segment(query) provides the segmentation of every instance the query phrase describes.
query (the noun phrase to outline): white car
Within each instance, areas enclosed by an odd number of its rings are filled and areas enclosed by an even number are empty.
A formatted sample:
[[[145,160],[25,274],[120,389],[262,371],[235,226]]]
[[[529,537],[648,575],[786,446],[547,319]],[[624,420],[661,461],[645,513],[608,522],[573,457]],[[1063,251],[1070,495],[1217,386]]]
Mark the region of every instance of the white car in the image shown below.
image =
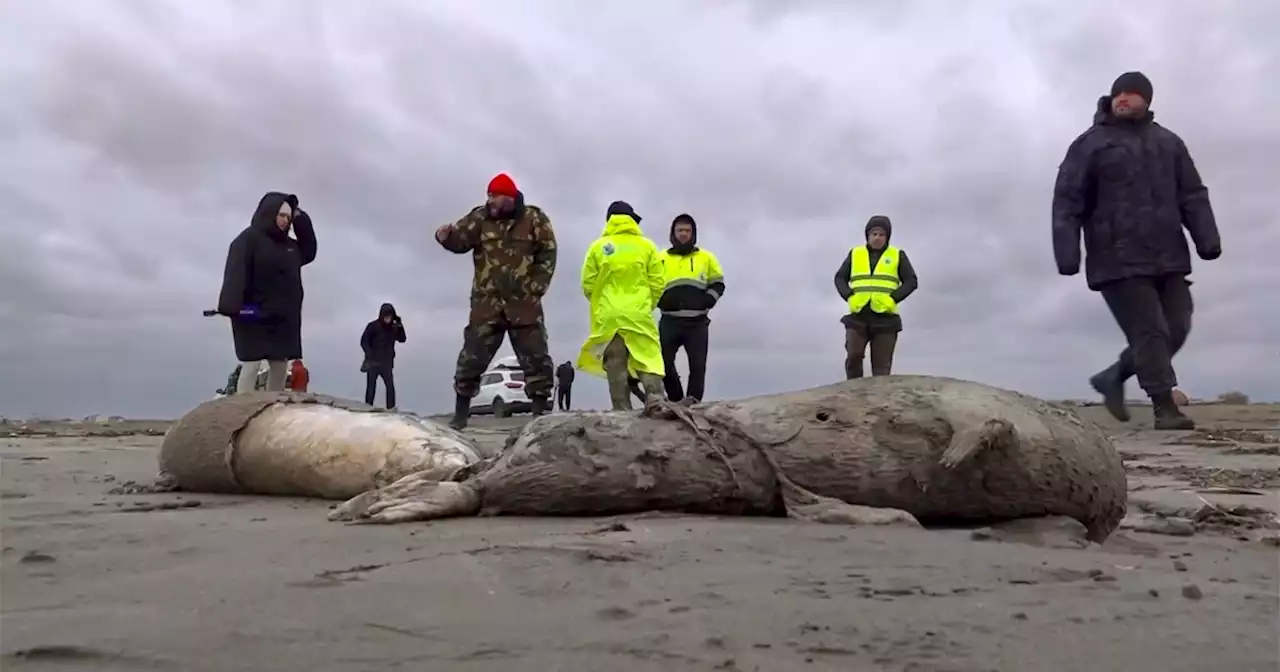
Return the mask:
[[[497,417],[504,418],[514,413],[532,411],[531,401],[525,391],[524,374],[521,370],[503,366],[490,370],[481,376],[479,391],[473,402],[472,413],[481,414],[490,412]]]

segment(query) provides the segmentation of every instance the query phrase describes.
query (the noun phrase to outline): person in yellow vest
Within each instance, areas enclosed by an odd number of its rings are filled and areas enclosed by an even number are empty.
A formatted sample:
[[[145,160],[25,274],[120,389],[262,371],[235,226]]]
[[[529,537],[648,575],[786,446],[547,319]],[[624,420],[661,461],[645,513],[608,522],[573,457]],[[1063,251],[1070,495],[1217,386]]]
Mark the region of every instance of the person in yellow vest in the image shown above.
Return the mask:
[[[845,346],[846,350],[845,369],[847,379],[863,377],[863,362],[868,344],[870,348],[872,376],[890,375],[895,350],[902,323],[897,306],[918,288],[918,278],[905,252],[889,244],[892,232],[892,224],[887,216],[873,215],[865,226],[866,244],[854,247],[846,254],[834,277],[836,290],[848,305],[849,313],[841,319],[846,329]]]
[[[670,233],[670,246],[663,258],[666,282],[664,291],[658,305],[661,312],[659,330],[666,372],[663,382],[667,398],[675,403],[684,400],[694,403],[702,401],[705,387],[705,375],[709,342],[709,312],[717,303],[725,291],[724,275],[718,259],[712,252],[697,247],[697,224],[690,214],[679,214],[672,222]],[[681,382],[675,364],[676,353],[684,347],[689,369],[687,393],[681,389]]]
[[[606,225],[601,237],[589,247],[582,270],[581,279],[582,291],[589,301],[591,333],[582,348],[576,364],[580,370],[607,379],[613,410],[632,410],[628,377],[638,378],[644,389],[646,406],[664,399],[662,381],[665,371],[657,325],[653,313],[665,286],[662,253],[652,241],[644,236],[639,226],[641,218],[628,203],[616,201],[607,208]]]

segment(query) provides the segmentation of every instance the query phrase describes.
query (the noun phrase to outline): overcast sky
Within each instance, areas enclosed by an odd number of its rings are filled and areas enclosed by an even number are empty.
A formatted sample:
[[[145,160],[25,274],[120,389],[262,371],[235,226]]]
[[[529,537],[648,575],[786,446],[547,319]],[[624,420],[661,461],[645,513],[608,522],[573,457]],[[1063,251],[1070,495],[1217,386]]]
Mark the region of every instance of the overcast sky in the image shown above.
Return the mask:
[[[304,353],[316,390],[359,399],[363,391],[358,336],[384,300],[395,303],[409,332],[395,368],[402,408],[434,412],[450,405],[453,369],[467,312],[471,259],[442,251],[431,233],[481,203],[488,178],[503,170],[554,220],[561,260],[545,306],[554,359],[574,359],[587,331],[587,304],[578,287],[581,262],[611,200],[626,199],[643,215],[645,233],[664,246],[672,216],[687,210],[699,220],[701,245],[717,253],[726,271],[727,294],[712,316],[708,397],[737,397],[824,384],[842,378],[843,307],[831,277],[872,213],[888,214],[920,277],[920,289],[907,302],[895,371],[965,377],[1050,397],[1088,397],[1087,376],[1111,361],[1123,343],[1100,298],[1079,277],[1058,277],[1050,245],[1050,201],[1055,172],[1068,144],[1089,126],[1096,99],[1123,70],[1141,69],[1154,81],[1156,118],[1185,139],[1210,190],[1226,250],[1220,261],[1195,263],[1196,327],[1176,366],[1183,388],[1199,397],[1239,388],[1257,398],[1280,399],[1280,217],[1276,191],[1280,181],[1280,3],[1011,0],[855,2],[494,0],[188,2],[50,0],[0,5],[0,414],[176,416],[213,394],[235,364],[228,323],[199,315],[216,302],[226,250],[266,190],[294,191],[315,221],[320,256],[305,270]],[[607,403],[604,382],[582,376],[574,391],[580,406]]]

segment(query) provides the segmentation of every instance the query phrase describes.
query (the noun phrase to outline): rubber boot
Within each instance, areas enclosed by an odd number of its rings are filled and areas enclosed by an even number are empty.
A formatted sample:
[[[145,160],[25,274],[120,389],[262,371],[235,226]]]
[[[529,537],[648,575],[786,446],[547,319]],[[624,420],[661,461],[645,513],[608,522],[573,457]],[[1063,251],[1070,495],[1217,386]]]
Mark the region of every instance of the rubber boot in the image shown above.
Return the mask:
[[[1127,423],[1130,419],[1130,414],[1125,402],[1124,381],[1119,372],[1119,364],[1115,364],[1091,377],[1089,381],[1094,390],[1103,396],[1105,408],[1116,420]]]
[[[470,397],[459,395],[456,398],[454,415],[449,422],[449,426],[456,430],[461,430],[467,427],[469,418],[471,401]]]
[[[549,399],[545,397],[531,397],[531,415],[535,417],[545,415],[548,411]]]
[[[1171,393],[1153,395],[1152,400],[1155,430],[1178,431],[1194,430],[1196,426],[1194,421],[1182,413],[1174,401]]]

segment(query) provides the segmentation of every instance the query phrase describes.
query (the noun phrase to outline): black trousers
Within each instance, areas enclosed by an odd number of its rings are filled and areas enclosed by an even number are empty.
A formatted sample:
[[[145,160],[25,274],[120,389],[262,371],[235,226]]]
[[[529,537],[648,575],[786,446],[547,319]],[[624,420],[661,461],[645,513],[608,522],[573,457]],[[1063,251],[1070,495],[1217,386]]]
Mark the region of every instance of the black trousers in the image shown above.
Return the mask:
[[[705,386],[705,377],[709,339],[709,320],[705,317],[689,318],[662,316],[659,325],[659,333],[666,372],[663,382],[668,399],[673,402],[681,401],[685,395],[702,402]],[[680,378],[675,365],[676,354],[683,346],[689,367],[689,377],[687,390],[682,391]]]
[[[385,389],[385,404],[388,409],[396,408],[396,394],[393,371],[390,367],[383,367],[373,366],[366,373],[365,403],[371,407],[374,403],[378,377],[382,379]]]
[[[1105,285],[1100,291],[1118,325],[1125,335],[1128,345],[1120,354],[1114,365],[1122,381],[1136,375],[1140,385],[1149,396],[1169,393],[1178,385],[1171,358],[1180,350],[1189,335],[1194,307],[1189,282],[1182,273],[1162,276],[1129,278]]]
[[[557,404],[559,409],[565,411],[570,410],[571,404],[571,386],[563,385],[563,384],[557,387]]]

